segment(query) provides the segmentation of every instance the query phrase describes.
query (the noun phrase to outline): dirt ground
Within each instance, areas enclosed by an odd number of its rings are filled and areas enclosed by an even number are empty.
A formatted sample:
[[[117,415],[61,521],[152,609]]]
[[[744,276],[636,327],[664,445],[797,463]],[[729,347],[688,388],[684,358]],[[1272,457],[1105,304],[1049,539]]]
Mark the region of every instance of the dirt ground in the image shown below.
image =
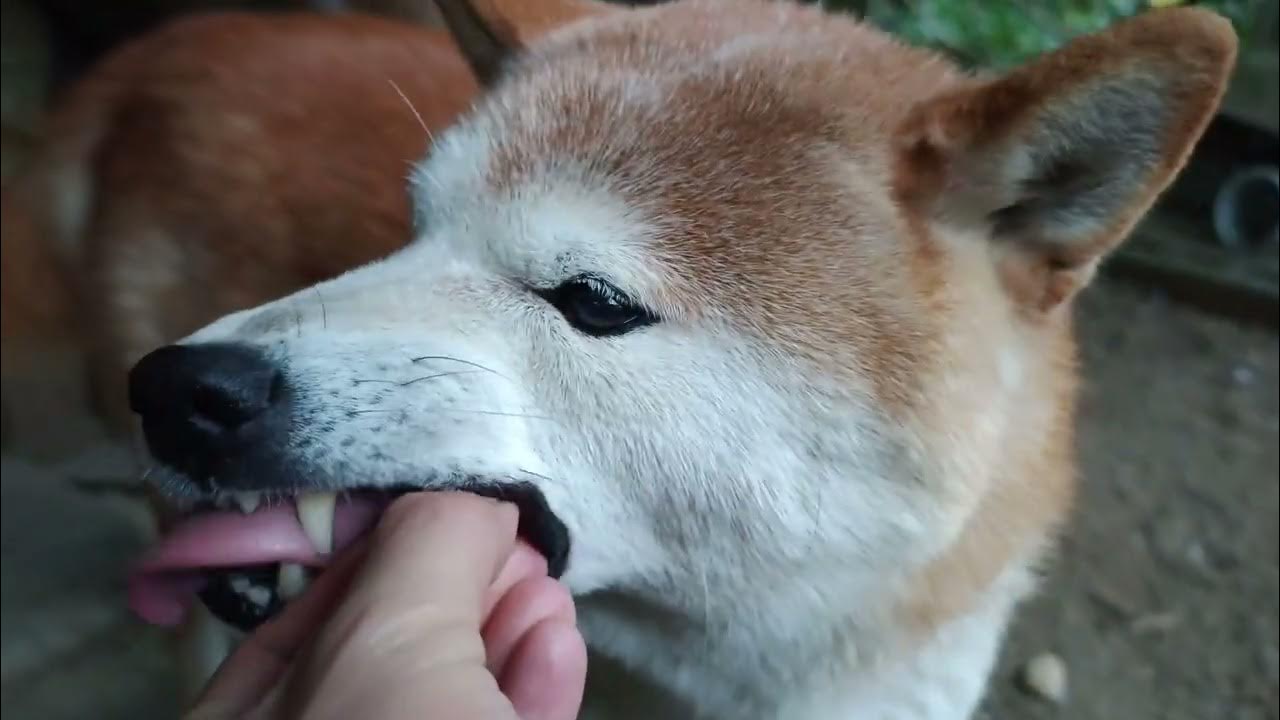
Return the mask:
[[[1280,716],[1278,632],[1278,343],[1275,333],[1245,327],[1166,302],[1155,294],[1105,280],[1083,295],[1079,323],[1087,382],[1082,397],[1079,441],[1084,482],[1080,505],[1043,592],[1023,610],[1013,630],[984,712],[987,718],[1106,720],[1263,720]],[[3,473],[3,709],[14,719],[173,717],[172,670],[161,635],[132,621],[123,610],[123,567],[144,542],[145,528],[124,505],[69,488],[67,477],[93,477],[128,464],[118,449],[96,448],[58,466],[37,467],[6,455]],[[1055,652],[1067,665],[1070,689],[1060,705],[1023,692],[1017,681],[1021,665],[1040,652]]]

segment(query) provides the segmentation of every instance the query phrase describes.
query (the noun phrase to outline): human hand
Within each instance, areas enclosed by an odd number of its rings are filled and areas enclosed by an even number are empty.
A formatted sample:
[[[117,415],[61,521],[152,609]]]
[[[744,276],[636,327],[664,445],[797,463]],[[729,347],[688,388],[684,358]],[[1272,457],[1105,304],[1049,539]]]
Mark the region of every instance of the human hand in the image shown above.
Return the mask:
[[[441,720],[571,720],[579,711],[585,680],[587,650],[576,627],[573,601],[563,586],[547,576],[545,559],[516,537],[517,511],[515,506],[463,493],[413,493],[392,503],[368,539],[345,550],[283,614],[254,631],[220,668],[187,718],[194,720],[242,718],[431,718]]]

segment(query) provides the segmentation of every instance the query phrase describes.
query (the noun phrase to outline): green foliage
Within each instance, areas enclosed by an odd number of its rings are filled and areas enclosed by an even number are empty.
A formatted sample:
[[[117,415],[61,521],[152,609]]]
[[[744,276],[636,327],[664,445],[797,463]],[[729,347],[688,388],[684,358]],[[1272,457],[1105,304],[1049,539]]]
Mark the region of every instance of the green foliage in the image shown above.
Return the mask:
[[[874,0],[852,1],[828,0],[824,5],[831,8],[845,8],[865,13],[867,19],[915,44],[930,46],[948,51],[967,64],[999,68],[1016,64],[1030,57],[1057,47],[1073,36],[1103,29],[1117,20],[1147,9],[1151,0]],[[1256,7],[1275,0],[1213,0],[1194,3],[1213,9],[1233,20],[1238,28],[1246,29]]]

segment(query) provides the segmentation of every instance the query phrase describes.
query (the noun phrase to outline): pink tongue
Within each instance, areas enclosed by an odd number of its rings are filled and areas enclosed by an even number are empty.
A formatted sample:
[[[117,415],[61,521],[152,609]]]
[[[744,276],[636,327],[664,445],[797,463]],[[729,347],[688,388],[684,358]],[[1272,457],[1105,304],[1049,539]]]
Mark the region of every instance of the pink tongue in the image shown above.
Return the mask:
[[[129,605],[140,618],[151,624],[169,626],[180,623],[202,585],[204,569],[234,567],[290,562],[313,566],[324,566],[330,557],[316,553],[297,519],[295,507],[291,503],[263,509],[248,515],[233,511],[204,513],[191,517],[172,529],[136,566],[129,579]],[[335,552],[347,546],[374,525],[387,502],[364,498],[338,501],[334,514],[333,547]]]

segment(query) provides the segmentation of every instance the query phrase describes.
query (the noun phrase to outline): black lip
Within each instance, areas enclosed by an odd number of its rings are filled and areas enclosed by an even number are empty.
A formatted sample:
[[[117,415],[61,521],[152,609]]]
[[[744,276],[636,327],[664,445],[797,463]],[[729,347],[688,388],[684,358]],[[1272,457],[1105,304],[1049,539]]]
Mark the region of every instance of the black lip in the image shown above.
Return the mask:
[[[570,545],[570,536],[567,528],[550,508],[543,493],[534,485],[528,482],[484,482],[464,484],[457,489],[485,497],[515,504],[519,510],[518,535],[523,538],[546,558],[548,565],[548,576],[558,580],[567,568]]]

